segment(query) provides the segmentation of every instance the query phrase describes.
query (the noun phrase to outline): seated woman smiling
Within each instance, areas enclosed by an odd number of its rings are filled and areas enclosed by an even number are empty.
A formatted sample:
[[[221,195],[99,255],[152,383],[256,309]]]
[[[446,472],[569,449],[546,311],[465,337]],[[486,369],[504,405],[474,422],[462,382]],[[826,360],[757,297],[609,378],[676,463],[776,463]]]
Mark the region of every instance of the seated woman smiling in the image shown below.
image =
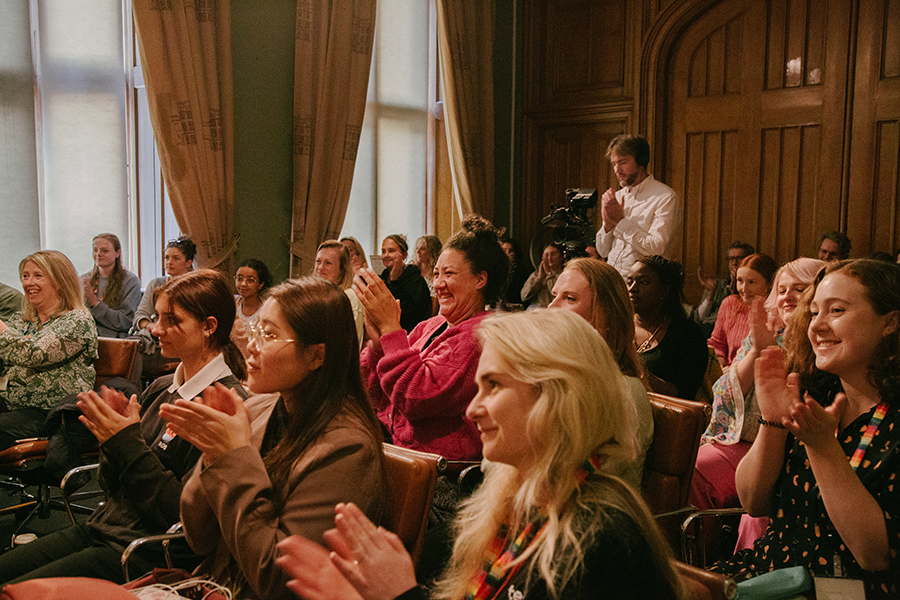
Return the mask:
[[[304,277],[275,286],[262,307],[258,326],[251,329],[248,384],[253,392],[265,395],[252,397],[245,405],[236,394],[220,387],[206,392],[201,402],[178,401],[159,410],[175,434],[193,443],[203,453],[181,497],[181,515],[188,542],[197,553],[208,557],[199,570],[236,591],[235,597],[276,599],[289,596],[283,573],[275,566],[276,544],[291,534],[301,534],[318,542],[331,524],[335,502],[355,502],[376,522],[383,518],[385,497],[380,430],[364,391],[359,373],[356,335],[348,297],[332,283],[315,277]]]
[[[600,335],[582,318],[567,311],[542,310],[493,316],[483,322],[477,333],[483,349],[477,371],[478,393],[466,411],[480,431],[485,457],[492,461],[482,485],[465,503],[458,518],[453,558],[435,592],[436,598],[680,598],[683,591],[670,563],[670,553],[644,503],[633,490],[615,475],[618,463],[632,459],[635,450],[634,409],[613,357]],[[297,535],[279,545],[285,555],[278,561],[292,577],[289,587],[306,599],[419,597],[412,563],[396,536],[368,522],[352,505],[338,505],[335,531],[325,535],[333,554]]]

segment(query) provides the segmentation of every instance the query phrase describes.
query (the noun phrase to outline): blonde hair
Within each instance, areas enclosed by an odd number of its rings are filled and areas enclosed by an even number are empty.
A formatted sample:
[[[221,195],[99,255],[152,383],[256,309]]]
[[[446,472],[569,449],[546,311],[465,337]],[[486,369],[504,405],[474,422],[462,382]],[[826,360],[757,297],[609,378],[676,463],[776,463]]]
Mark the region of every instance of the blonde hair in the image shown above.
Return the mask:
[[[788,275],[804,283],[808,286],[812,284],[817,274],[827,263],[816,259],[803,257],[787,263],[780,267],[773,278],[770,292],[767,296],[764,305],[767,312],[774,319],[776,324],[787,325],[781,321],[780,315],[775,314],[778,295],[778,286],[782,275]]]
[[[77,309],[87,310],[83,300],[83,290],[81,281],[71,261],[61,252],[53,250],[37,251],[25,257],[19,264],[19,273],[21,281],[26,263],[32,262],[38,266],[49,281],[59,297],[59,304],[48,316],[52,317],[61,315]],[[37,317],[37,311],[27,300],[27,294],[23,304],[23,320],[30,321]]]
[[[322,242],[317,249],[317,253],[324,249],[335,249],[338,253],[340,276],[341,278],[339,282],[335,282],[342,290],[346,290],[352,287],[353,273],[350,264],[350,255],[349,251],[343,243],[335,239],[330,239]],[[315,265],[312,270],[315,271]]]
[[[635,409],[622,376],[602,336],[578,315],[565,310],[539,309],[523,313],[509,313],[485,318],[478,331],[480,342],[498,355],[512,378],[537,388],[539,395],[529,413],[524,434],[532,447],[536,458],[526,473],[504,464],[492,464],[481,487],[463,504],[455,524],[456,539],[450,564],[436,591],[436,598],[459,598],[467,595],[472,578],[483,568],[484,554],[502,524],[509,524],[510,536],[517,536],[538,509],[547,516],[547,525],[517,561],[525,564],[529,580],[543,579],[550,595],[556,598],[581,569],[587,550],[595,535],[607,525],[609,508],[630,516],[644,532],[664,574],[668,573],[674,589],[680,589],[671,568],[669,552],[641,498],[614,475],[622,461],[632,460],[636,452]],[[600,457],[601,473],[580,484],[575,478],[579,467],[594,453]]]
[[[634,312],[624,280],[617,270],[605,262],[587,258],[577,258],[568,262],[564,270],[576,270],[584,276],[591,291],[591,324],[603,337],[613,354],[615,360],[622,372],[626,375],[641,378],[645,373],[634,343]]]

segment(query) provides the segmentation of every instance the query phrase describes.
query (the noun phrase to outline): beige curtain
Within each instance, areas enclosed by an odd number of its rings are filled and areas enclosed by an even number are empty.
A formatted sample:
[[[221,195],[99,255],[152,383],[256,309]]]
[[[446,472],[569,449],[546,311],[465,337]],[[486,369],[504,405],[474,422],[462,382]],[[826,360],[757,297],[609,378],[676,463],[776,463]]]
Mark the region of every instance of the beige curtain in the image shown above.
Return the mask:
[[[443,92],[445,126],[448,142],[455,197],[462,215],[475,212],[493,220],[494,160],[493,89],[492,70],[493,62],[494,2],[489,0],[436,0],[441,84]]]
[[[237,245],[233,222],[234,189],[233,182],[233,112],[230,5],[228,0],[133,0],[133,12],[151,118],[165,182],[179,227],[189,235],[197,245],[199,263],[204,267],[232,271],[231,260]]]
[[[293,208],[291,238],[291,276],[307,274],[312,269],[317,246],[322,240],[338,237],[346,213],[359,139],[364,115],[374,33],[376,0],[297,0],[295,56],[293,158]]]

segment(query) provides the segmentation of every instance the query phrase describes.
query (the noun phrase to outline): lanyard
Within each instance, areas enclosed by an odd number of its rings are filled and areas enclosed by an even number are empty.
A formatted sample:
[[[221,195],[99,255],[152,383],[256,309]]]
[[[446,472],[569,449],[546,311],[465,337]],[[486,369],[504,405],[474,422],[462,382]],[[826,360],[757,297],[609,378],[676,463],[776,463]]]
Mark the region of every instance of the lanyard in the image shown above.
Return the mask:
[[[862,460],[880,424],[888,409],[887,402],[882,401],[877,407],[866,430],[863,435],[857,448],[850,460],[850,465],[855,472],[862,461]]]

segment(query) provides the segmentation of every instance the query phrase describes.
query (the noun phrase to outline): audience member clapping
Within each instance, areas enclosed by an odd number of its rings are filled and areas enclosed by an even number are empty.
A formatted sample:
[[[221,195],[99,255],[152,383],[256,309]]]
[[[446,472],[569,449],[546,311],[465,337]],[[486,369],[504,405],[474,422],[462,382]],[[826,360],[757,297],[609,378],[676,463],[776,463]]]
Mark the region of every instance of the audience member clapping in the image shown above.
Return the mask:
[[[541,260],[537,270],[529,276],[523,285],[520,294],[523,302],[540,307],[547,307],[552,299],[551,291],[563,267],[563,255],[562,248],[554,243],[544,248]]]
[[[152,329],[166,358],[182,360],[174,374],[162,377],[150,385],[139,400],[105,388],[100,395],[92,391],[79,395],[80,418],[97,439],[100,450],[100,483],[109,498],[85,522],[47,535],[0,556],[0,583],[36,578],[74,576],[123,581],[120,557],[125,547],[136,538],[163,533],[180,518],[179,505],[183,480],[200,457],[200,450],[168,427],[159,415],[160,407],[181,398],[188,403],[214,382],[235,389],[239,397],[246,397],[238,379],[245,377],[243,358],[228,338],[236,307],[227,279],[216,271],[202,270],[166,283],[159,291],[155,307],[159,319]],[[139,571],[147,571],[164,559],[160,548],[138,553],[132,560]],[[183,558],[185,549],[173,553]]]
[[[712,418],[703,436],[703,444],[699,450],[691,490],[690,503],[701,510],[739,506],[734,476],[738,464],[758,435],[760,411],[753,385],[753,364],[767,346],[782,345],[785,325],[796,308],[804,291],[811,285],[817,273],[826,264],[815,259],[801,258],[781,266],[775,277],[771,292],[763,305],[762,297],[755,299],[750,308],[750,332],[744,340],[730,368],[713,386],[714,397]],[[747,536],[754,537],[753,532],[748,532]]]
[[[770,528],[754,547],[715,567],[721,573],[754,575],[787,566],[803,566],[817,577],[840,577],[863,580],[867,598],[896,598],[900,593],[896,559],[900,546],[897,525],[900,506],[895,486],[899,455],[896,451],[900,429],[898,366],[900,359],[900,269],[896,265],[864,259],[831,263],[822,270],[791,317],[784,344],[795,360],[787,377],[781,349],[767,348],[755,363],[755,387],[761,414],[759,433],[737,470],[736,481],[741,504],[752,516],[771,516]],[[828,379],[842,392],[834,396],[816,391],[802,393],[813,381]]]
[[[576,598],[603,597],[668,599],[682,597],[680,583],[672,568],[669,550],[641,498],[614,475],[617,463],[632,458],[634,450],[633,408],[622,378],[607,374],[619,370],[600,335],[581,318],[566,311],[539,310],[492,317],[484,321],[477,333],[484,347],[477,372],[478,393],[466,412],[480,429],[485,456],[492,462],[483,484],[466,502],[457,521],[457,537],[451,562],[433,595],[438,598]],[[290,588],[307,600],[348,598],[383,599],[425,596],[416,586],[412,562],[397,537],[370,523],[351,505],[338,505],[335,520],[337,529],[325,536],[333,554],[296,535],[282,543],[279,564],[291,575]]]
[[[382,262],[385,267],[380,276],[391,295],[398,301],[401,310],[400,317],[401,327],[409,334],[417,324],[431,317],[431,298],[428,287],[417,266],[406,263],[408,252],[408,244],[404,235],[393,234],[386,237],[382,243]]]
[[[355,502],[376,522],[383,518],[385,494],[380,430],[364,391],[357,366],[358,348],[349,300],[335,285],[314,277],[304,277],[275,286],[264,304],[258,325],[250,331],[249,387],[256,395],[244,405],[238,395],[219,386],[204,393],[202,401],[179,400],[159,410],[175,434],[193,443],[204,454],[181,494],[181,515],[187,540],[196,552],[208,558],[199,570],[232,589],[238,598],[279,599],[289,595],[284,574],[275,566],[276,543],[295,533],[319,542],[332,521],[335,502]]]
[[[95,379],[94,361],[97,357],[98,338],[95,323],[83,302],[81,282],[71,261],[61,252],[49,250],[34,253],[24,258],[18,266],[25,297],[24,311],[15,314],[8,322],[0,321],[0,374],[7,377],[6,388],[0,394],[6,410],[0,414],[0,450],[13,445],[16,440],[40,436],[47,414],[68,396],[93,389]]]
[[[123,267],[122,260],[121,244],[116,234],[104,233],[94,237],[92,242],[94,267],[91,271],[82,275],[85,303],[95,320],[99,337],[123,338],[127,337],[137,308],[141,300],[141,284],[138,277]]]
[[[499,243],[497,230],[483,218],[472,215],[464,220],[461,230],[447,242],[437,262],[435,278],[435,290],[440,307],[440,314],[419,325],[407,336],[401,325],[402,314],[387,287],[371,270],[361,270],[354,282],[354,288],[366,309],[366,326],[370,341],[360,358],[371,400],[393,443],[401,446],[440,454],[449,459],[475,459],[480,457],[481,446],[475,425],[465,418],[466,407],[475,395],[474,375],[480,352],[474,333],[477,326],[490,313],[484,309],[498,300],[507,275],[508,261]]]

